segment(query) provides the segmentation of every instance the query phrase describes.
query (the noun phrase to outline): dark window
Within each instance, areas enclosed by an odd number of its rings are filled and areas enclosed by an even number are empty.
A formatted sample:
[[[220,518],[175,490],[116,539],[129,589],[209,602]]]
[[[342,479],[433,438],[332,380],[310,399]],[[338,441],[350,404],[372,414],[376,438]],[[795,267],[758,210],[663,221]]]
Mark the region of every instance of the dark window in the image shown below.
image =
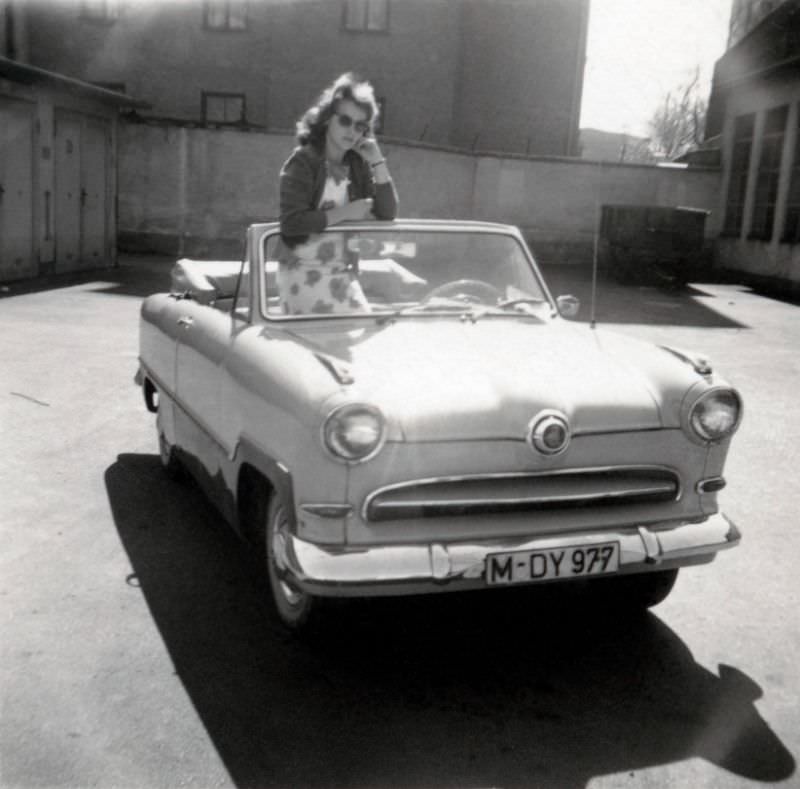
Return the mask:
[[[800,113],[798,113],[798,121],[789,187],[784,225],[781,241],[788,243],[800,243]]]
[[[247,29],[247,5],[246,0],[206,0],[204,8],[204,25],[207,29],[224,31],[243,30]]]
[[[103,22],[114,22],[119,16],[119,0],[82,0],[80,8],[81,17],[89,20]]]
[[[203,119],[206,123],[227,124],[241,124],[245,122],[245,94],[211,92],[202,92],[202,105]]]
[[[344,11],[344,26],[346,30],[362,32],[388,32],[389,26],[389,0],[345,0]]]
[[[742,228],[744,205],[747,186],[748,171],[753,138],[755,114],[748,114],[736,117],[734,128],[734,140],[730,173],[730,179],[726,203],[726,211],[723,229],[723,235],[738,236]]]
[[[767,111],[756,183],[753,214],[749,237],[754,239],[768,240],[772,238],[780,170],[788,107],[784,106]]]

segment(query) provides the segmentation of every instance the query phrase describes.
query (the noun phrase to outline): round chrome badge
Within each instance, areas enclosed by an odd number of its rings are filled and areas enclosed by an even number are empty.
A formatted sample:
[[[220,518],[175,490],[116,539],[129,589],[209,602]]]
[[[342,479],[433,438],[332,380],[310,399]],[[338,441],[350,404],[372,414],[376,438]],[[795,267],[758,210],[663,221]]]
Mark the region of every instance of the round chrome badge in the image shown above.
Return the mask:
[[[528,424],[528,441],[534,449],[543,454],[552,456],[559,454],[566,449],[570,441],[570,433],[568,421],[562,413],[554,410],[542,411]]]

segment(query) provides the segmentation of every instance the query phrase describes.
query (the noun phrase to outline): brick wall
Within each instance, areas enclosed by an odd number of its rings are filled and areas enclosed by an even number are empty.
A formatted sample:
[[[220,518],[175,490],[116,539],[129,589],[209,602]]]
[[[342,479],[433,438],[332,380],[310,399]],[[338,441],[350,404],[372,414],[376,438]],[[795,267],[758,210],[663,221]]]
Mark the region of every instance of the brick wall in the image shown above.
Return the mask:
[[[31,64],[91,82],[123,84],[127,93],[152,105],[149,115],[188,121],[202,120],[202,92],[245,94],[247,124],[270,130],[289,130],[325,86],[343,71],[356,70],[371,80],[386,103],[384,132],[396,138],[503,151],[557,155],[575,154],[584,59],[587,0],[397,0],[391,3],[389,31],[361,33],[343,29],[343,4],[334,0],[263,0],[249,3],[246,30],[213,31],[204,27],[203,0],[119,4],[119,15],[107,21],[86,18],[80,2],[53,3],[40,1],[27,3]]]

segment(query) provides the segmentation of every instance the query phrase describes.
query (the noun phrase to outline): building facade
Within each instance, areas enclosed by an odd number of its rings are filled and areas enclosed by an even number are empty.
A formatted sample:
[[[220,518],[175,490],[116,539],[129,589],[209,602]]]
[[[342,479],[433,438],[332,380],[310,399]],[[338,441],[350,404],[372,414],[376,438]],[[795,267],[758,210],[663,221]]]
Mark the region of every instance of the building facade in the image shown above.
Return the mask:
[[[781,0],[733,0],[729,25],[728,49],[733,47],[781,4]]]
[[[469,149],[544,155],[579,155],[578,126],[583,80],[589,0],[188,0],[153,3],[99,0],[53,3],[48,0],[5,0],[7,15],[28,36],[21,53],[33,65],[137,97],[151,105],[150,114],[183,122],[277,130],[292,129],[299,116],[337,74],[354,69],[372,81],[383,106],[382,133],[390,137]]]
[[[732,20],[732,45],[715,66],[706,130],[706,138],[718,137],[721,151],[722,173],[720,208],[723,224],[717,247],[719,261],[722,266],[746,274],[748,278],[800,292],[800,84],[800,0],[787,0],[778,4],[751,3],[762,15],[750,15],[750,27],[735,28]],[[735,10],[742,14],[743,3],[737,3]]]

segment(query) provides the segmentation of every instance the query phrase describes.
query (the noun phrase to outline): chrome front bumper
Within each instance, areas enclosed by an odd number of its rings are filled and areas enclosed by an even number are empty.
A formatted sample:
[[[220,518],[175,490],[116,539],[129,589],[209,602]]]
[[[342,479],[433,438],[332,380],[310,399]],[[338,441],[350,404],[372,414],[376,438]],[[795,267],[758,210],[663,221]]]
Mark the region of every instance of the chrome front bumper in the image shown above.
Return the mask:
[[[620,574],[644,572],[712,561],[717,552],[737,545],[741,539],[740,530],[721,512],[700,523],[686,523],[666,528],[643,527],[538,537],[524,540],[488,540],[479,542],[370,546],[361,548],[321,546],[289,536],[285,544],[285,554],[280,562],[297,585],[309,593],[325,596],[369,596],[480,588],[485,586],[484,576],[485,560],[488,554],[515,551],[545,550],[561,547],[567,542],[572,546],[591,546],[599,543],[620,542]]]

